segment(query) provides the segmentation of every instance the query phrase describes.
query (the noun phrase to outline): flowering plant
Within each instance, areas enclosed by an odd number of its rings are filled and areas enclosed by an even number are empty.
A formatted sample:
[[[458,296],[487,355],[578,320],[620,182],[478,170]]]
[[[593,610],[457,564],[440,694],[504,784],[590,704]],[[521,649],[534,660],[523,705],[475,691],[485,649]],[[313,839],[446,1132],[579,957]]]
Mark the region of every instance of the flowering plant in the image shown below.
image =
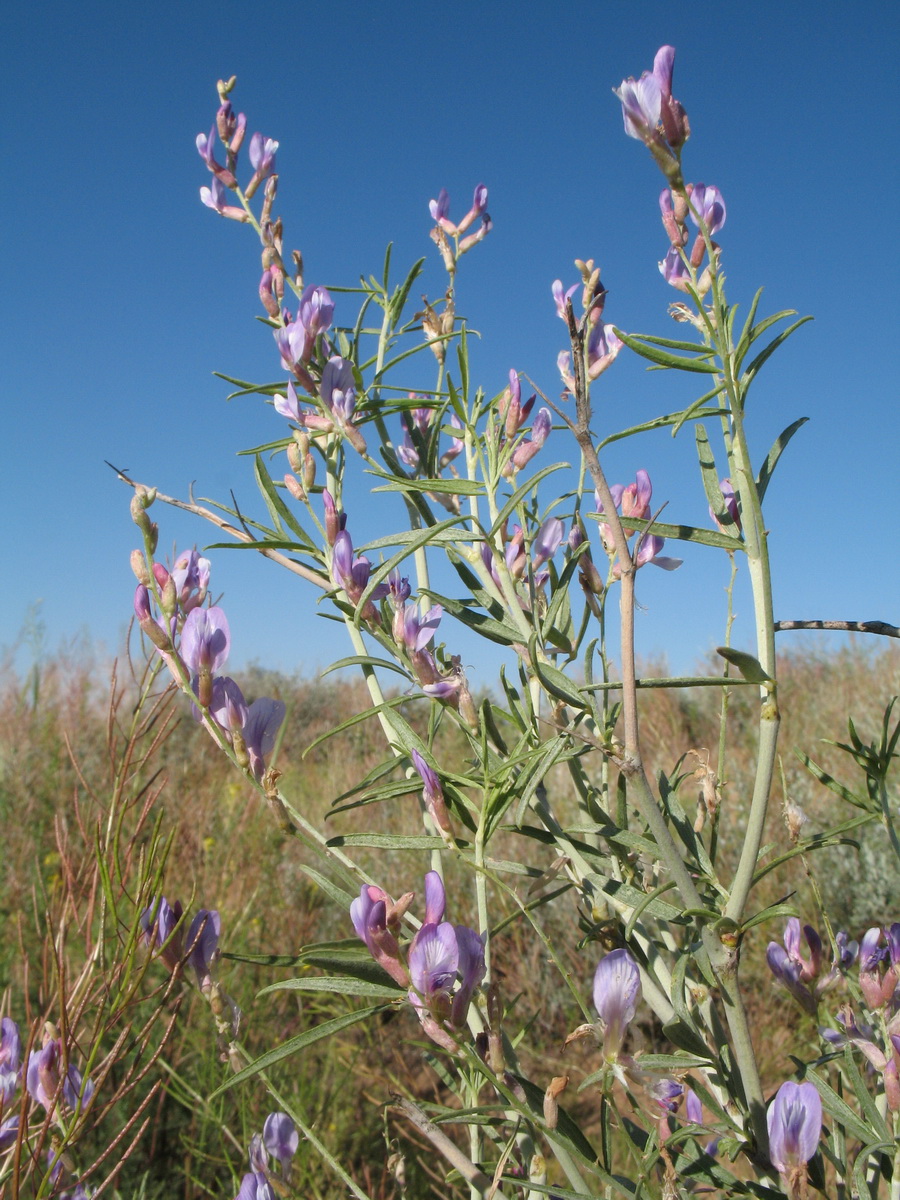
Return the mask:
[[[758,318],[759,292],[741,321],[724,288],[726,203],[717,186],[685,181],[683,161],[691,125],[673,90],[674,48],[662,46],[651,70],[617,88],[626,134],[646,145],[662,172],[663,280],[679,294],[671,310],[683,336],[638,335],[603,321],[607,293],[593,259],[575,261],[581,284],[550,288],[568,343],[557,361],[563,395],[524,398],[520,371],[477,389],[470,378],[467,325],[456,312],[462,259],[491,233],[487,187],[478,183],[469,212],[455,223],[445,189],[427,204],[442,270],[441,298],[408,312],[422,260],[398,281],[370,276],[355,290],[306,281],[300,253],[286,254],[273,141],[255,133],[249,144],[249,181],[240,153],[247,122],[230,108],[233,82],[221,83],[218,119],[196,146],[213,178],[200,199],[218,214],[250,227],[262,245],[259,296],[286,381],[241,388],[260,395],[283,421],[253,460],[265,512],[259,519],[176,500],[133,481],[132,515],[144,542],[133,558],[138,626],[207,732],[288,831],[319,855],[322,892],[347,908],[357,939],[347,946],[303,948],[330,975],[297,977],[271,986],[368,998],[339,1028],[409,1005],[454,1102],[426,1108],[408,1096],[396,1108],[478,1195],[753,1195],[802,1194],[830,1174],[840,1192],[874,1196],[900,1143],[892,1121],[900,1108],[895,931],[870,930],[861,943],[858,990],[875,1022],[860,1024],[845,1001],[812,1053],[779,1062],[779,1080],[763,1077],[743,980],[742,954],[756,925],[789,917],[783,944],[769,943],[768,966],[808,1015],[845,993],[854,953],[849,936],[805,928],[784,901],[755,911],[754,888],[768,872],[840,836],[843,826],[803,838],[802,822],[788,814],[788,850],[776,857],[764,841],[781,721],[765,494],[775,468],[802,420],[780,432],[760,469],[750,457],[751,389],[769,358],[805,321],[789,311]],[[232,639],[224,607],[208,602],[209,564],[198,555],[170,571],[156,559],[158,532],[148,513],[154,502],[178,503],[305,582],[344,626],[353,654],[339,664],[360,670],[386,746],[383,760],[344,801],[395,806],[387,832],[328,838],[281,789],[275,758],[285,709],[278,699],[247,701],[224,669]],[[688,572],[697,548],[723,554],[731,577],[722,668],[701,677],[650,679],[639,676],[635,648],[636,578],[645,565]],[[532,1079],[523,1063],[528,1027],[503,989],[504,930],[514,922],[527,928],[585,1019],[565,1043],[599,1044],[601,1064],[584,1082],[598,1090],[596,1129],[581,1128],[559,1104],[570,1075]],[[722,733],[714,767],[706,751],[699,820],[686,821],[684,798],[696,775],[677,764],[654,779],[646,765],[640,716],[642,688],[718,688]],[[636,452],[633,483],[610,483],[601,455],[606,444],[653,429],[692,430],[710,527],[661,520],[644,454]],[[703,381],[700,395],[681,410],[597,440],[591,392],[606,386],[623,354]],[[212,970],[213,915],[182,945],[163,906],[143,923],[169,964],[186,954],[214,1008],[224,1055],[236,1069],[215,1095],[256,1077],[296,1049],[289,1042],[246,1064]],[[741,837],[730,855],[720,853],[731,699],[740,688],[753,697],[759,740],[754,784],[740,814]],[[426,860],[424,920],[411,892],[394,901],[352,852],[355,845]],[[563,949],[544,930],[544,905],[576,900],[582,982],[604,945],[594,976],[594,1017]],[[359,546],[358,472],[401,499],[408,521]],[[850,747],[870,783],[860,822],[882,819],[899,852],[882,784],[897,741],[886,723],[881,748]],[[498,690],[473,695],[461,648],[475,636],[500,647],[506,659]],[[730,597],[739,563],[750,579],[757,642],[752,653],[731,645]],[[274,1185],[252,1152],[240,1195],[268,1195]],[[297,1124],[354,1196],[366,1193],[300,1120]],[[654,1018],[659,1054],[642,1048],[638,1014]],[[398,829],[410,792],[421,829],[414,835]],[[431,1116],[467,1126],[464,1151]],[[410,389],[408,371],[425,362],[433,378]],[[859,1049],[877,1073],[864,1080],[852,1060]],[[448,899],[472,924],[444,921]],[[685,560],[660,553],[675,540],[685,545]],[[573,453],[574,469],[550,456]]]

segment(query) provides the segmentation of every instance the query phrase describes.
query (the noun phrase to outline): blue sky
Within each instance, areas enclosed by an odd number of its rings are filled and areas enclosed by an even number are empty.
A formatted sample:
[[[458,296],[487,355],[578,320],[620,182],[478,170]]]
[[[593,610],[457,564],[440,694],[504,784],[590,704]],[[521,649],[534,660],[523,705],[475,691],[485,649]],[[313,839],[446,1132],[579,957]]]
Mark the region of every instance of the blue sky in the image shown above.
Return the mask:
[[[659,44],[676,45],[675,92],[690,113],[693,135],[685,154],[686,178],[719,186],[729,215],[721,236],[730,300],[744,303],[764,284],[763,312],[789,307],[816,316],[760,376],[749,422],[757,458],[791,420],[808,415],[769,489],[768,511],[778,616],[900,620],[898,555],[886,531],[900,505],[897,459],[896,119],[900,97],[894,63],[900,32],[897,4],[798,3],[569,5],[293,3],[271,10],[232,3],[73,6],[52,1],[8,12],[2,56],[7,95],[5,280],[2,326],[3,437],[0,645],[11,645],[37,601],[52,647],[84,632],[115,652],[130,614],[133,583],[127,556],[136,543],[125,489],[102,463],[105,458],[169,493],[210,495],[256,507],[250,465],[235,452],[283,433],[282,420],[258,398],[224,402],[228,389],[211,372],[267,381],[283,377],[269,332],[256,321],[259,254],[251,232],[214,216],[197,199],[209,177],[193,145],[216,111],[215,79],[237,74],[236,107],[248,114],[249,128],[278,139],[279,202],[288,244],[303,249],[308,283],[347,284],[379,268],[389,239],[398,266],[429,256],[422,289],[435,297],[444,283],[429,232],[428,200],[446,185],[460,216],[479,180],[489,185],[494,232],[463,262],[458,304],[484,338],[474,349],[474,379],[493,395],[514,366],[556,394],[556,354],[566,344],[548,292],[554,277],[574,282],[573,258],[593,257],[603,266],[608,318],[628,330],[672,335],[667,308],[673,297],[656,270],[666,246],[656,207],[662,180],[643,146],[625,137],[612,86],[650,66]],[[219,553],[213,569],[231,620],[235,661],[310,671],[349,651],[335,626],[315,618],[315,596],[283,572],[251,556]],[[645,571],[640,580],[639,648],[685,671],[721,640],[726,571],[714,552],[692,547],[678,573]],[[671,520],[707,522],[691,438],[662,435],[615,446],[607,462],[610,478],[626,482],[644,466]],[[691,382],[651,373],[624,353],[595,392],[595,429],[601,436],[691,399]],[[358,484],[350,517],[357,543],[398,526],[400,511],[376,507]],[[205,526],[157,507],[162,547],[214,540]],[[555,432],[541,460],[572,457],[564,433]],[[750,638],[749,603],[740,592],[738,640]]]

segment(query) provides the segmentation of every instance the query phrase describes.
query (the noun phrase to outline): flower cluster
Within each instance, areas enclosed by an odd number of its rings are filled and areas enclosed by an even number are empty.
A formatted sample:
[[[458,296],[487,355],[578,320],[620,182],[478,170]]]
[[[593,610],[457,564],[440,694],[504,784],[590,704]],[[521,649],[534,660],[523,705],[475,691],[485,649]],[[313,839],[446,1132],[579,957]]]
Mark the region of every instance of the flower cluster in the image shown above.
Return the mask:
[[[492,228],[492,221],[487,210],[488,190],[483,183],[475,187],[471,208],[459,223],[453,223],[449,218],[450,198],[448,192],[442,188],[437,198],[429,201],[429,212],[436,224],[430,233],[440,252],[447,270],[452,275],[455,271],[458,258],[484,239]],[[473,234],[467,231],[480,219],[479,228]]]
[[[682,147],[690,135],[690,126],[682,104],[672,96],[672,85],[675,51],[672,46],[663,46],[656,54],[652,71],[644,71],[639,80],[628,76],[615,91],[621,102],[625,131],[629,136],[642,141],[647,145],[664,174],[674,183],[681,179],[680,156]]]
[[[637,471],[635,482],[627,485],[613,484],[610,489],[615,506],[625,522],[629,518],[645,521],[651,518],[652,483],[648,474],[644,469]],[[639,536],[632,552],[635,567],[639,568],[649,563],[668,571],[674,570],[682,565],[682,560],[661,555],[665,539],[646,530]],[[601,541],[610,558],[614,559],[616,550],[611,530],[607,521],[601,517],[599,525]],[[621,565],[616,559],[612,564],[612,574],[618,578],[621,574]],[[598,513],[603,514],[605,510],[598,494],[595,498]],[[626,525],[624,529],[626,537],[630,537],[635,531]]]
[[[583,286],[582,303],[585,315],[576,322],[577,329],[583,333],[587,324],[586,353],[587,378],[591,381],[597,379],[613,362],[624,344],[615,332],[613,325],[603,323],[602,318],[607,290],[600,281],[600,268],[595,266],[592,258],[585,262],[577,259],[575,265],[581,270]],[[577,283],[564,292],[562,281],[558,279],[552,283],[551,290],[558,316],[568,324],[568,306],[572,296],[578,287]],[[570,351],[561,351],[557,359],[557,365],[566,391],[575,395],[576,387]]]
[[[171,572],[161,563],[152,562],[152,580],[143,553],[134,551],[131,564],[139,580],[133,605],[141,630],[163,656],[177,682],[188,676],[197,701],[234,749],[238,763],[260,781],[265,773],[265,758],[271,751],[285,714],[284,702],[262,697],[248,705],[235,679],[219,674],[228,657],[232,640],[226,615],[220,606],[203,606],[208,592],[210,563],[192,550],[177,557]],[[154,600],[162,613],[154,616]],[[195,706],[195,716],[201,720],[201,713]]]
[[[364,885],[351,906],[350,915],[356,933],[367,946],[373,957],[393,979],[408,991],[408,997],[427,1037],[451,1052],[458,1051],[458,1035],[464,1024],[472,996],[485,975],[484,943],[476,931],[464,925],[455,926],[443,920],[446,904],[445,886],[437,872],[431,871],[425,875],[425,919],[406,950],[405,963],[397,937],[401,918],[410,906],[414,894],[407,893],[395,904],[382,889],[374,885]]]
[[[662,222],[670,241],[670,247],[664,259],[657,265],[667,283],[681,291],[695,290],[703,297],[710,288],[710,267],[700,273],[707,247],[707,238],[714,253],[718,251],[718,245],[710,239],[724,226],[726,215],[725,203],[718,188],[699,183],[687,185],[683,193],[664,187],[659,199]],[[689,254],[685,250],[689,237],[685,221],[689,218],[698,231]]]
[[[59,1118],[59,1107],[63,1105],[69,1117],[82,1113],[90,1106],[94,1093],[94,1085],[74,1064],[56,1028],[48,1022],[44,1027],[41,1048],[31,1051],[23,1071],[21,1036],[17,1022],[5,1016],[0,1022],[0,1155],[15,1143],[20,1133],[20,1112],[22,1103],[18,1094],[22,1085],[34,1104],[41,1106],[50,1115]],[[63,1160],[50,1148],[47,1161],[51,1164],[50,1177],[55,1186],[59,1183],[63,1170]],[[82,1183],[75,1178],[72,1190],[58,1193],[65,1200],[88,1200],[88,1193]]]
[[[822,939],[811,925],[803,925],[802,932],[810,957],[804,957],[801,951],[801,925],[798,918],[791,918],[787,921],[782,945],[774,941],[768,944],[766,955],[770,969],[779,981],[809,1013],[815,1014],[821,995],[836,983],[843,972],[854,962],[858,952],[857,943],[849,941],[845,932],[836,935],[836,952],[829,971],[823,975]]]
[[[544,587],[550,578],[549,571],[542,569],[555,555],[565,538],[565,529],[560,518],[551,517],[544,521],[538,530],[530,547],[530,554],[525,545],[525,533],[521,526],[516,525],[510,535],[505,523],[501,530],[502,561],[514,585],[527,578],[530,572],[536,594]],[[495,585],[502,591],[503,586],[498,561],[500,552],[485,541],[481,546],[481,558]],[[526,612],[531,611],[531,592],[526,588],[517,590],[518,602]]]
[[[247,120],[244,114],[235,114],[227,97],[234,80],[227,84],[219,83],[220,106],[208,135],[201,133],[196,136],[197,151],[213,175],[210,188],[200,188],[201,201],[223,216],[242,221],[250,220],[246,208],[225,205],[226,190],[238,190],[236,171],[238,158],[246,133]],[[253,173],[244,191],[244,198],[251,199],[262,181],[274,175],[278,143],[257,132],[250,138],[249,157]],[[225,165],[216,160],[216,138],[217,134],[226,155]]]
[[[215,967],[220,955],[219,944],[221,921],[218,910],[198,910],[184,935],[183,908],[179,900],[171,906],[164,895],[154,899],[142,912],[139,919],[144,943],[149,949],[157,951],[159,958],[171,973],[178,971],[186,964],[190,966],[198,989],[209,1004],[214,1017],[223,1057],[227,1057],[230,1040],[237,1036],[242,1014],[240,1008],[215,979]]]
[[[509,384],[501,396],[498,407],[500,422],[500,443],[501,453],[508,446],[508,457],[502,471],[505,477],[514,478],[517,472],[526,466],[545,444],[552,428],[552,418],[549,409],[542,407],[535,417],[531,427],[531,437],[516,441],[531,412],[535,402],[534,394],[523,404],[521,400],[521,386],[517,372],[512,368],[509,373]]]
[[[262,1134],[254,1134],[249,1144],[249,1159],[250,1171],[245,1174],[235,1200],[275,1200],[278,1195],[284,1194],[285,1183],[289,1178],[291,1161],[299,1148],[299,1136],[293,1120],[284,1112],[273,1112],[268,1115],[264,1123]],[[269,1159],[273,1159],[280,1169],[281,1179],[273,1181],[273,1169]]]

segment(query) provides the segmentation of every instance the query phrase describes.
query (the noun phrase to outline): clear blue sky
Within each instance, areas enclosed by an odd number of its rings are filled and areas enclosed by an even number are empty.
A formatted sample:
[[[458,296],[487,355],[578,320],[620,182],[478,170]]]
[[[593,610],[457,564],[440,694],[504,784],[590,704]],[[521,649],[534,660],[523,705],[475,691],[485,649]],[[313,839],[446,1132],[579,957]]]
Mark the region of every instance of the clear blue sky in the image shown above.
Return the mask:
[[[131,609],[129,494],[102,463],[105,458],[176,495],[235,495],[251,510],[256,502],[248,462],[235,453],[283,432],[282,420],[256,398],[225,403],[227,388],[211,371],[264,381],[282,377],[270,332],[256,322],[259,251],[251,233],[202,207],[197,190],[209,180],[193,141],[213,120],[216,78],[237,74],[236,107],[248,114],[250,129],[278,139],[279,201],[288,245],[303,249],[308,282],[345,285],[378,268],[391,238],[397,265],[430,256],[422,291],[438,294],[443,279],[429,235],[427,201],[446,185],[459,216],[478,181],[488,184],[495,232],[463,263],[459,305],[485,337],[475,354],[475,377],[490,394],[500,390],[511,365],[558,392],[555,359],[565,340],[548,292],[554,277],[574,283],[573,258],[593,256],[603,267],[608,319],[633,332],[673,333],[666,311],[673,296],[656,271],[666,246],[656,207],[662,180],[642,145],[625,137],[612,86],[650,66],[659,44],[676,45],[675,91],[692,119],[685,176],[721,187],[729,207],[722,243],[731,299],[746,301],[764,283],[764,311],[790,307],[815,316],[759,379],[750,425],[757,456],[796,416],[809,416],[770,488],[768,508],[778,616],[900,620],[900,567],[891,529],[900,503],[897,463],[897,150],[899,7],[894,3],[629,4],[311,3],[74,4],[51,2],[10,8],[4,21],[5,258],[2,333],[3,429],[0,646],[13,643],[31,605],[39,600],[51,647],[85,630],[115,651]],[[348,651],[331,624],[315,619],[312,592],[255,556],[218,554],[214,580],[225,592],[237,661],[311,670]],[[686,669],[721,639],[725,570],[714,552],[694,547],[677,573],[642,572],[639,636],[644,655],[668,649],[673,666]],[[707,519],[691,439],[660,436],[615,447],[608,473],[623,483],[646,467],[669,519],[701,523]],[[645,370],[624,352],[595,393],[595,429],[601,434],[685,403],[685,382]],[[359,490],[351,519],[357,542],[397,525],[397,509],[382,515]],[[205,527],[158,508],[163,546],[213,540]],[[554,433],[543,456],[570,456],[563,433]]]

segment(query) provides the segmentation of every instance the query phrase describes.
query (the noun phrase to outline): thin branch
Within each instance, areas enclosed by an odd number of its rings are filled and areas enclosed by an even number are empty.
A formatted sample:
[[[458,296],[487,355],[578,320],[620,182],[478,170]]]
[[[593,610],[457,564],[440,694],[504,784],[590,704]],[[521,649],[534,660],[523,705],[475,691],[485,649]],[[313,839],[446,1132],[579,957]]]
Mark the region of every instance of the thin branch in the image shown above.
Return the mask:
[[[774,632],[801,630],[829,630],[850,632],[867,633],[888,637],[900,638],[900,627],[878,620],[862,621],[820,620],[793,620],[775,621],[774,626]]]
[[[480,1189],[483,1195],[490,1189],[490,1194],[497,1200],[506,1200],[504,1193],[495,1185],[495,1181],[476,1166],[427,1116],[416,1104],[406,1098],[398,1098],[395,1106],[431,1143],[435,1148],[466,1181]]]
[[[181,500],[156,491],[155,496],[159,501],[205,519],[230,536],[241,542],[250,543],[256,540],[253,536],[239,529],[212,511],[195,503]],[[258,552],[325,591],[330,590],[333,585],[325,577],[276,550],[257,547]],[[136,490],[155,491],[151,486],[142,484],[129,478],[123,471],[113,468],[120,479]]]

